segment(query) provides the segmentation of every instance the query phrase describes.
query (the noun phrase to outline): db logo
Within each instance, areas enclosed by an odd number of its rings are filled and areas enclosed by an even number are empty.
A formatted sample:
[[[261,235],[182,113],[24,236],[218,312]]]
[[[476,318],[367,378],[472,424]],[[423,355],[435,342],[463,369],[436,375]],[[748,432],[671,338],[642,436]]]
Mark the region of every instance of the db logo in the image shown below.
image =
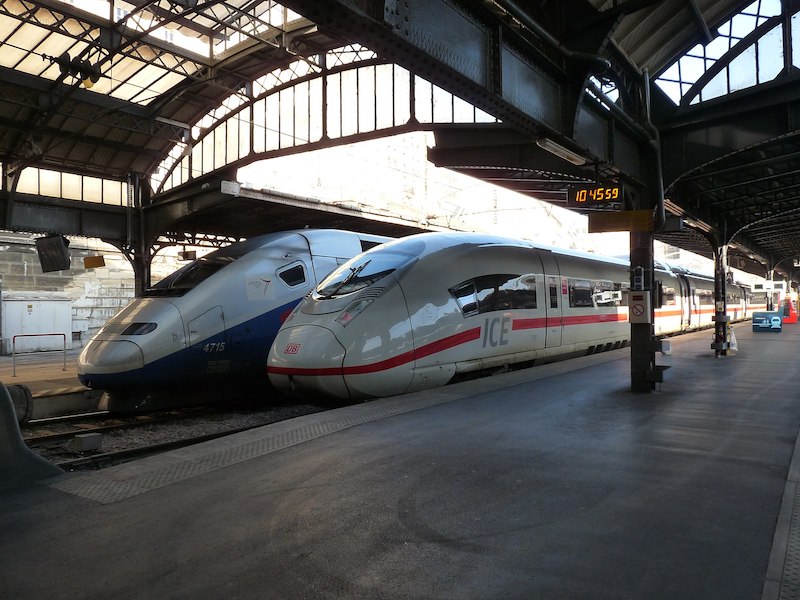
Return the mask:
[[[293,343],[289,343],[285,348],[284,353],[287,354],[296,354],[300,351],[301,344]]]

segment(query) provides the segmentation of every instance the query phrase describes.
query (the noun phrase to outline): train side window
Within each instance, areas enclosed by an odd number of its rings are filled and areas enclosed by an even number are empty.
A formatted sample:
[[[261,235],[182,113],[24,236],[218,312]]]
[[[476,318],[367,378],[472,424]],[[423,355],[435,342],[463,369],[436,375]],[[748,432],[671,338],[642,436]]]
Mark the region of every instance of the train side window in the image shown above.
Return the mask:
[[[612,306],[620,306],[622,299],[622,293],[619,284],[615,284],[607,280],[596,280],[594,284],[593,300],[595,305],[607,307]]]
[[[450,290],[452,295],[456,300],[464,316],[471,316],[479,313],[477,295],[474,283],[471,281],[467,283]]]
[[[714,299],[713,292],[709,290],[697,290],[699,298],[699,305],[714,305]]]
[[[499,297],[499,290],[497,285],[491,278],[485,277],[481,277],[475,279],[478,303],[478,308],[480,313],[490,312],[498,309],[501,304]]]
[[[627,282],[614,283],[614,290],[620,292],[620,299],[616,306],[628,306],[629,295],[630,289],[630,281],[625,281]]]
[[[555,278],[548,278],[548,288],[549,292],[550,308],[558,308],[558,284]]]
[[[592,294],[593,286],[588,280],[576,279],[568,279],[569,306],[577,308],[586,308],[594,306]]]
[[[382,244],[383,242],[367,240],[362,239],[360,242],[362,253],[370,249]]]
[[[525,274],[508,280],[501,289],[507,293],[511,304],[511,308],[520,309],[536,309],[538,305],[537,301],[536,276],[532,274]]]
[[[664,306],[674,306],[676,303],[676,289],[673,287],[663,287],[664,297]]]
[[[522,275],[514,274],[496,274],[477,277],[473,280],[458,285],[449,290],[458,303],[464,315],[469,316],[482,313],[515,309],[533,309],[537,308],[536,285],[536,277],[531,274]]]
[[[293,287],[300,285],[306,282],[305,270],[302,264],[296,264],[277,273],[280,279],[285,282],[288,286]]]
[[[535,276],[531,275],[521,276],[517,274],[497,274],[478,277],[474,281],[477,292],[479,312],[482,313],[501,310],[518,309],[531,309],[536,308]]]

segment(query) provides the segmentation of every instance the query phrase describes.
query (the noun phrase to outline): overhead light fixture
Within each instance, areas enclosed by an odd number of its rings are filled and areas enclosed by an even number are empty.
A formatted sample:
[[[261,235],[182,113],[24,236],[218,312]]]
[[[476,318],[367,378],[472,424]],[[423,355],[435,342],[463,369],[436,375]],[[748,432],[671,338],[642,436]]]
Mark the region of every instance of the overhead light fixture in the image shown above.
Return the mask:
[[[585,158],[577,153],[570,150],[548,138],[541,138],[536,140],[536,144],[541,148],[569,162],[574,165],[579,166],[585,165],[587,161]]]
[[[81,60],[78,58],[71,58],[68,52],[64,52],[59,57],[50,56],[46,54],[42,54],[43,58],[59,66],[60,73],[63,75],[69,75],[81,80],[84,87],[90,88],[99,81],[101,74],[99,69],[96,65],[92,65],[88,60]]]

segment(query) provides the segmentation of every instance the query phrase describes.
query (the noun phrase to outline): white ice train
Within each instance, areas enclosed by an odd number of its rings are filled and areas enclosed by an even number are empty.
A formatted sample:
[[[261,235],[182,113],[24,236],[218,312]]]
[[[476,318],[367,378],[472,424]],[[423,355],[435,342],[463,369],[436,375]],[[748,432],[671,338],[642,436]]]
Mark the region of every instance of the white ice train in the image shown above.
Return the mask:
[[[264,367],[268,350],[283,320],[299,301],[325,276],[348,259],[391,238],[332,229],[320,230],[305,229],[261,235],[217,250],[184,266],[137,297],[102,327],[81,352],[78,361],[78,379],[88,387],[105,391],[100,404],[110,410],[133,410],[162,407],[174,401],[176,395],[163,392],[221,382],[237,383],[256,378],[265,382]]]
[[[410,236],[380,246],[352,259],[329,275],[290,315],[278,333],[268,357],[267,371],[272,384],[287,394],[322,395],[355,400],[399,394],[445,385],[460,374],[570,355],[592,353],[628,345],[629,335],[627,299],[630,278],[628,262],[556,249],[539,248],[527,242],[488,235],[460,233],[429,233]],[[655,278],[663,283],[664,306],[656,310],[656,334],[663,335],[712,325],[714,279],[659,267]],[[728,284],[728,312],[735,319],[745,318],[753,310],[763,310],[763,304],[749,307],[747,288]]]

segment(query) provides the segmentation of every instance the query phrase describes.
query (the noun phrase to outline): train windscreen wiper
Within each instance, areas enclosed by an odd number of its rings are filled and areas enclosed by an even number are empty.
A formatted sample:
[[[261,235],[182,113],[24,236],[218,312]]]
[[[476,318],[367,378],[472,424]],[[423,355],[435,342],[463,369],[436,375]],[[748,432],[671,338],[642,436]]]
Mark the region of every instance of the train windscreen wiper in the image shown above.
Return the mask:
[[[339,285],[334,288],[331,292],[321,296],[325,299],[330,299],[336,295],[343,287],[349,283],[358,276],[371,261],[371,259],[365,262],[357,267],[350,267],[350,273],[343,279]]]

